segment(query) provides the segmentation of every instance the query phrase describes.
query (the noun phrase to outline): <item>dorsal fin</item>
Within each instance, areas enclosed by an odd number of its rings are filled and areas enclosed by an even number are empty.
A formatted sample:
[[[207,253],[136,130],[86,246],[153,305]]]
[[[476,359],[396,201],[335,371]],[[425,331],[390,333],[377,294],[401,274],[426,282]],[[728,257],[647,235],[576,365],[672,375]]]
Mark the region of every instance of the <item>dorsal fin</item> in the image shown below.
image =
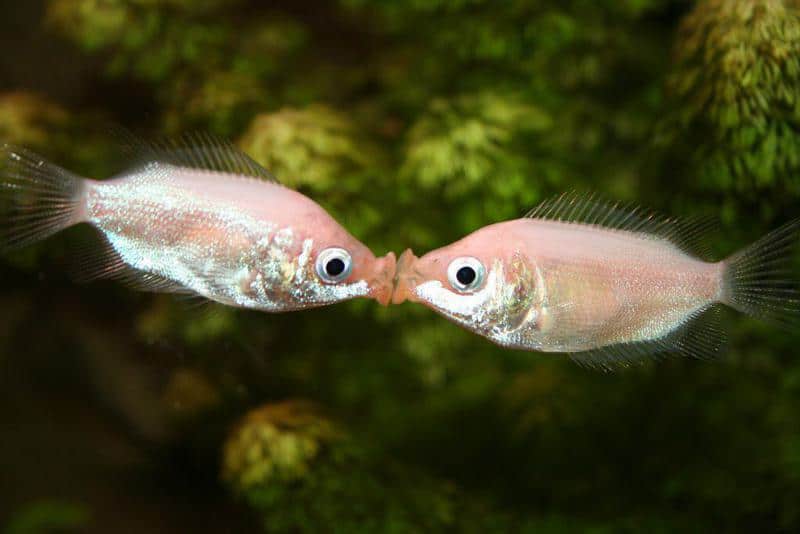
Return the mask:
[[[137,164],[142,165],[155,162],[159,162],[181,167],[243,175],[273,182],[278,182],[274,175],[255,161],[229,141],[204,132],[189,133],[175,138],[152,141],[144,140],[129,132],[117,130],[116,134],[134,158]]]
[[[667,240],[680,249],[704,259],[712,259],[707,236],[717,225],[716,219],[711,217],[695,217],[684,220],[665,216],[636,206],[630,203],[610,202],[593,193],[583,194],[576,192],[570,192],[545,200],[527,213],[524,217],[598,226],[609,229],[645,234]]]

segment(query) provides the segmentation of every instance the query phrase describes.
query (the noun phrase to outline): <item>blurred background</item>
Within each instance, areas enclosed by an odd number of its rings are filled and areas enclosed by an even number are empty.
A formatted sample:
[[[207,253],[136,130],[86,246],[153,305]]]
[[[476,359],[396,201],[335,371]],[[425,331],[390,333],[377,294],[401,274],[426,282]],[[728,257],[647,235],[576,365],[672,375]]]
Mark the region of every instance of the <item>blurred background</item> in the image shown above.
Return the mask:
[[[712,362],[670,358],[611,374],[583,369],[564,356],[503,350],[410,303],[387,309],[362,301],[274,316],[221,308],[191,310],[170,296],[135,293],[113,283],[73,284],[63,266],[85,229],[76,228],[0,260],[0,529],[13,534],[40,532],[621,532],[800,531],[800,337],[729,313],[730,341],[726,356]],[[203,129],[231,139],[288,185],[314,198],[378,255],[410,247],[422,254],[489,223],[519,216],[547,196],[577,187],[678,215],[718,216],[723,230],[712,241],[720,258],[800,213],[800,4],[795,0],[452,0],[337,1],[173,0],[0,0],[0,138],[27,147],[80,174],[101,179],[120,170],[121,160],[107,126],[120,125],[150,138]]]

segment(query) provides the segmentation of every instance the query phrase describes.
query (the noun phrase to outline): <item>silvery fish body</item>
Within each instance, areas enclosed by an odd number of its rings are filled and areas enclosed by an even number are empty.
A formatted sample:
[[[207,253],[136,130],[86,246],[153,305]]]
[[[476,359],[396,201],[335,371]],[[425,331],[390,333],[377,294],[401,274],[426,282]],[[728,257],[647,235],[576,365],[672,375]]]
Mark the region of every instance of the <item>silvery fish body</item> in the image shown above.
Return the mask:
[[[800,225],[793,221],[745,250],[721,262],[705,262],[688,251],[701,244],[702,227],[568,195],[546,203],[529,217],[487,226],[457,242],[416,259],[409,250],[402,255],[398,266],[398,285],[393,296],[396,303],[407,299],[425,304],[459,324],[503,346],[527,350],[570,353],[584,363],[603,366],[636,360],[643,355],[672,350],[700,357],[713,355],[721,345],[722,332],[715,323],[716,304],[726,304],[749,313],[791,323],[800,309],[792,282],[775,266],[785,261]]]
[[[84,265],[84,277],[121,277],[141,289],[193,294],[228,305],[277,312],[320,306],[356,297],[371,297],[385,303],[391,294],[394,269],[394,255],[378,259],[312,200],[275,182],[267,171],[228,144],[203,136],[186,142],[151,146],[143,155],[147,161],[117,177],[102,182],[79,178],[21,149],[5,147],[4,189],[12,192],[16,207],[5,242],[14,245],[38,239],[72,224],[87,222],[97,228],[105,238],[105,250]],[[42,214],[33,220],[25,217],[26,208]]]

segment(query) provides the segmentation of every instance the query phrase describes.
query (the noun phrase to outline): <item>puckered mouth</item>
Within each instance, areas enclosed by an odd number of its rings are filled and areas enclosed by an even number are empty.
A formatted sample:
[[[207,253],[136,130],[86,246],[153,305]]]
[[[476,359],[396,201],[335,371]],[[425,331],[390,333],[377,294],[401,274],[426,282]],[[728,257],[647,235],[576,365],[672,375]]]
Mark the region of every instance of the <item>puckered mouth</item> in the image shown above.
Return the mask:
[[[392,296],[392,304],[399,304],[407,300],[414,302],[418,302],[418,298],[415,291],[416,286],[422,281],[422,275],[416,270],[418,258],[414,254],[411,249],[407,249],[401,255],[397,264],[396,274],[394,280],[394,290]]]
[[[369,295],[382,305],[386,306],[391,302],[395,284],[397,261],[394,252],[389,252],[386,256],[376,259],[374,275],[368,282],[370,290]]]

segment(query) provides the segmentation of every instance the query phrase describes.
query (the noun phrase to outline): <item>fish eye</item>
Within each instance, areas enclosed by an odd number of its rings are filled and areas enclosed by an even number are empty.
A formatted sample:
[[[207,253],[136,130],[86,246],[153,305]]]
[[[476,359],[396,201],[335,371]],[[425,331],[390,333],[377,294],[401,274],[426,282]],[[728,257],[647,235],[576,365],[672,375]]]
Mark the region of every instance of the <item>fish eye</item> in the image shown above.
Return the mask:
[[[352,259],[350,253],[341,248],[334,247],[323,250],[318,256],[316,262],[316,272],[319,278],[325,282],[330,283],[337,283],[342,281],[348,277],[352,271]]]
[[[452,287],[460,292],[467,293],[475,290],[481,286],[483,282],[485,274],[485,269],[482,264],[477,258],[471,257],[461,257],[452,261],[448,267],[448,279]]]

